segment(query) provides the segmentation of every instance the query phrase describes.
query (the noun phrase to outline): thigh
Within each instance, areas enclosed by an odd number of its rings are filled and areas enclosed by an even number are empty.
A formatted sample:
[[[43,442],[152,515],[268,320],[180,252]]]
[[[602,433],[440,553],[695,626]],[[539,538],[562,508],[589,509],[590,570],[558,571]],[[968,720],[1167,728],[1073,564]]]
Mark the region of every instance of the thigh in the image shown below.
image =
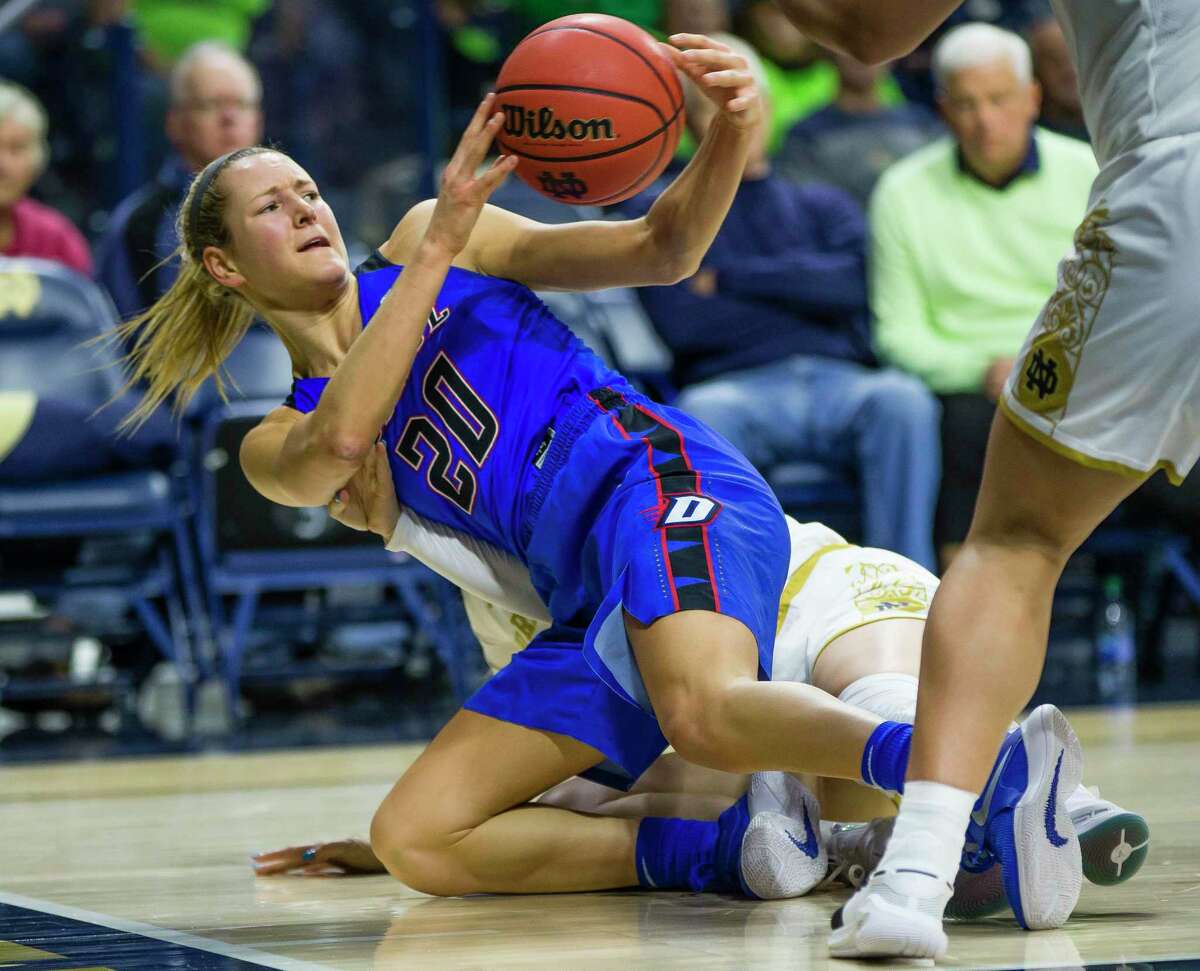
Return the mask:
[[[777,364],[733,373],[685,388],[674,403],[674,407],[696,418],[730,442],[754,465],[761,468],[788,457],[794,448],[797,429],[803,426],[809,410],[803,386],[798,385],[787,370]]]
[[[813,667],[812,684],[836,697],[856,680],[875,674],[902,674],[919,675],[922,638],[925,626],[925,617],[886,619],[853,629],[828,644],[818,657]]]
[[[1061,455],[1021,429],[1003,413],[998,411],[992,428],[979,499],[967,543],[984,543],[1048,557],[1060,567],[1066,559],[1140,482],[1129,475],[1091,468]]]
[[[384,801],[380,811],[393,818],[403,820],[406,828],[415,828],[449,837],[473,829],[494,816],[532,800],[536,795],[600,762],[604,754],[567,735],[533,729],[462,709],[454,716],[395,785]]]

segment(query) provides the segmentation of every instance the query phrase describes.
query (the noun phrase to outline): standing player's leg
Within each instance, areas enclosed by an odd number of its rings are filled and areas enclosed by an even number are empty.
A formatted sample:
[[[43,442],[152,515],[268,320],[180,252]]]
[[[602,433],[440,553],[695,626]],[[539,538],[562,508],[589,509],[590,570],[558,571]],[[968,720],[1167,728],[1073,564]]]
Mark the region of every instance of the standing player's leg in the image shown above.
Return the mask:
[[[1014,426],[1003,413],[996,413],[978,504],[969,536],[935,597],[926,629],[910,779],[932,779],[975,793],[983,787],[992,764],[992,756],[1011,722],[1031,696],[1039,680],[1046,650],[1053,593],[1067,560],[1099,524],[1141,483],[1136,478],[1086,467],[1057,454]]]
[[[1044,660],[1053,592],[1068,557],[1139,482],[1134,478],[1088,468],[1058,455],[998,414],[993,427],[981,491],[970,534],[935,596],[925,634],[910,780],[891,842],[870,884],[836,915],[830,951],[836,956],[879,954],[938,957],[948,946],[940,921],[960,863],[968,821],[1003,739],[1002,765],[975,812],[979,849],[991,849],[1000,857],[1010,904],[1024,927],[1058,926],[1071,914],[1080,886],[1079,850],[1064,803],[1079,781],[1078,746],[1064,721],[1040,709],[1006,739],[1006,730],[1035,689]]]

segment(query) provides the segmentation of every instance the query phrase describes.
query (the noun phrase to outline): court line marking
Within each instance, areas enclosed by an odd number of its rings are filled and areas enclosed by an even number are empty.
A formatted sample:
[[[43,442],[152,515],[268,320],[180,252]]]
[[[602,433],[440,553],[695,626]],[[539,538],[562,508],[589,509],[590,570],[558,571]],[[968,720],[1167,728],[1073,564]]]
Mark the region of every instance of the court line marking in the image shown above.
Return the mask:
[[[1086,967],[1111,965],[1119,966],[1121,962],[1127,963],[1148,964],[1153,968],[1160,963],[1200,961],[1200,954],[1188,953],[1150,956],[1132,956],[1107,958],[1103,957],[1081,957],[1082,964],[1077,966]],[[964,971],[968,968],[972,971],[1037,971],[1041,969],[1048,971],[1060,971],[1065,967],[1070,967],[1078,965],[1064,965],[1063,961],[1051,958],[1031,962],[1023,962],[1017,965],[1010,963],[991,965],[983,965],[969,964],[956,967],[952,965],[947,967],[946,971]],[[944,960],[953,962],[953,956],[948,954]]]
[[[307,962],[276,955],[247,946],[227,943],[167,928],[159,927],[13,893],[0,891],[0,902],[68,919],[97,925],[122,932],[259,964],[282,971],[336,971],[329,966]]]

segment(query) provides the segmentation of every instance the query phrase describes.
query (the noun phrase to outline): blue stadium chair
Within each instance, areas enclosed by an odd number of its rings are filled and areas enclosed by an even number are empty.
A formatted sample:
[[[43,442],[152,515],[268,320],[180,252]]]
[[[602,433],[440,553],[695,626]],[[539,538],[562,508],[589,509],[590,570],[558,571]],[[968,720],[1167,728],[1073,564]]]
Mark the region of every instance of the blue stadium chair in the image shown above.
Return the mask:
[[[177,667],[183,684],[190,689],[195,682],[193,651],[187,624],[202,608],[187,524],[186,490],[175,468],[149,467],[149,463],[123,468],[121,458],[138,452],[113,434],[113,427],[132,402],[124,399],[92,421],[86,417],[118,393],[122,379],[115,353],[105,345],[81,346],[115,324],[115,312],[105,295],[92,282],[55,263],[28,259],[0,259],[0,391],[32,392],[51,417],[48,428],[37,424],[10,454],[0,475],[0,539],[33,543],[49,537],[92,538],[121,536],[137,532],[153,537],[153,553],[148,562],[108,562],[47,571],[6,562],[0,589],[29,591],[42,598],[83,592],[121,603],[136,613],[154,646]],[[11,470],[20,450],[39,449],[46,459],[45,467],[70,469],[68,477],[39,480],[14,480]],[[56,423],[56,408],[71,409],[78,419]],[[89,452],[94,461],[61,452],[72,449]]]
[[[462,621],[462,610],[453,587],[407,556],[388,552],[374,534],[353,532],[332,520],[323,508],[291,509],[271,504],[252,490],[237,467],[237,450],[243,435],[289,394],[291,380],[290,359],[278,339],[264,327],[253,327],[226,363],[226,369],[235,386],[227,403],[207,390],[207,407],[192,415],[196,425],[195,489],[197,541],[220,671],[234,713],[245,660],[264,593],[322,589],[379,584],[393,590],[405,614],[430,638],[447,668],[455,695],[464,699],[475,686],[478,652]],[[273,676],[313,675],[311,667],[272,671]]]

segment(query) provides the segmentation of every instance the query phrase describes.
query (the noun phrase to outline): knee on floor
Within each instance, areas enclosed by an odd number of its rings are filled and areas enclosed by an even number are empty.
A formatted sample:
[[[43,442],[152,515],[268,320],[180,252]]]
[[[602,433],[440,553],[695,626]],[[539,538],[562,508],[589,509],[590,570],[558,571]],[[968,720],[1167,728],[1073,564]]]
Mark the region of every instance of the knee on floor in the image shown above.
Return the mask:
[[[462,871],[455,863],[452,844],[448,837],[425,825],[414,825],[386,802],[376,812],[370,827],[370,840],[373,851],[391,875],[411,889],[435,896],[456,896],[478,891],[477,887],[468,884]]]

